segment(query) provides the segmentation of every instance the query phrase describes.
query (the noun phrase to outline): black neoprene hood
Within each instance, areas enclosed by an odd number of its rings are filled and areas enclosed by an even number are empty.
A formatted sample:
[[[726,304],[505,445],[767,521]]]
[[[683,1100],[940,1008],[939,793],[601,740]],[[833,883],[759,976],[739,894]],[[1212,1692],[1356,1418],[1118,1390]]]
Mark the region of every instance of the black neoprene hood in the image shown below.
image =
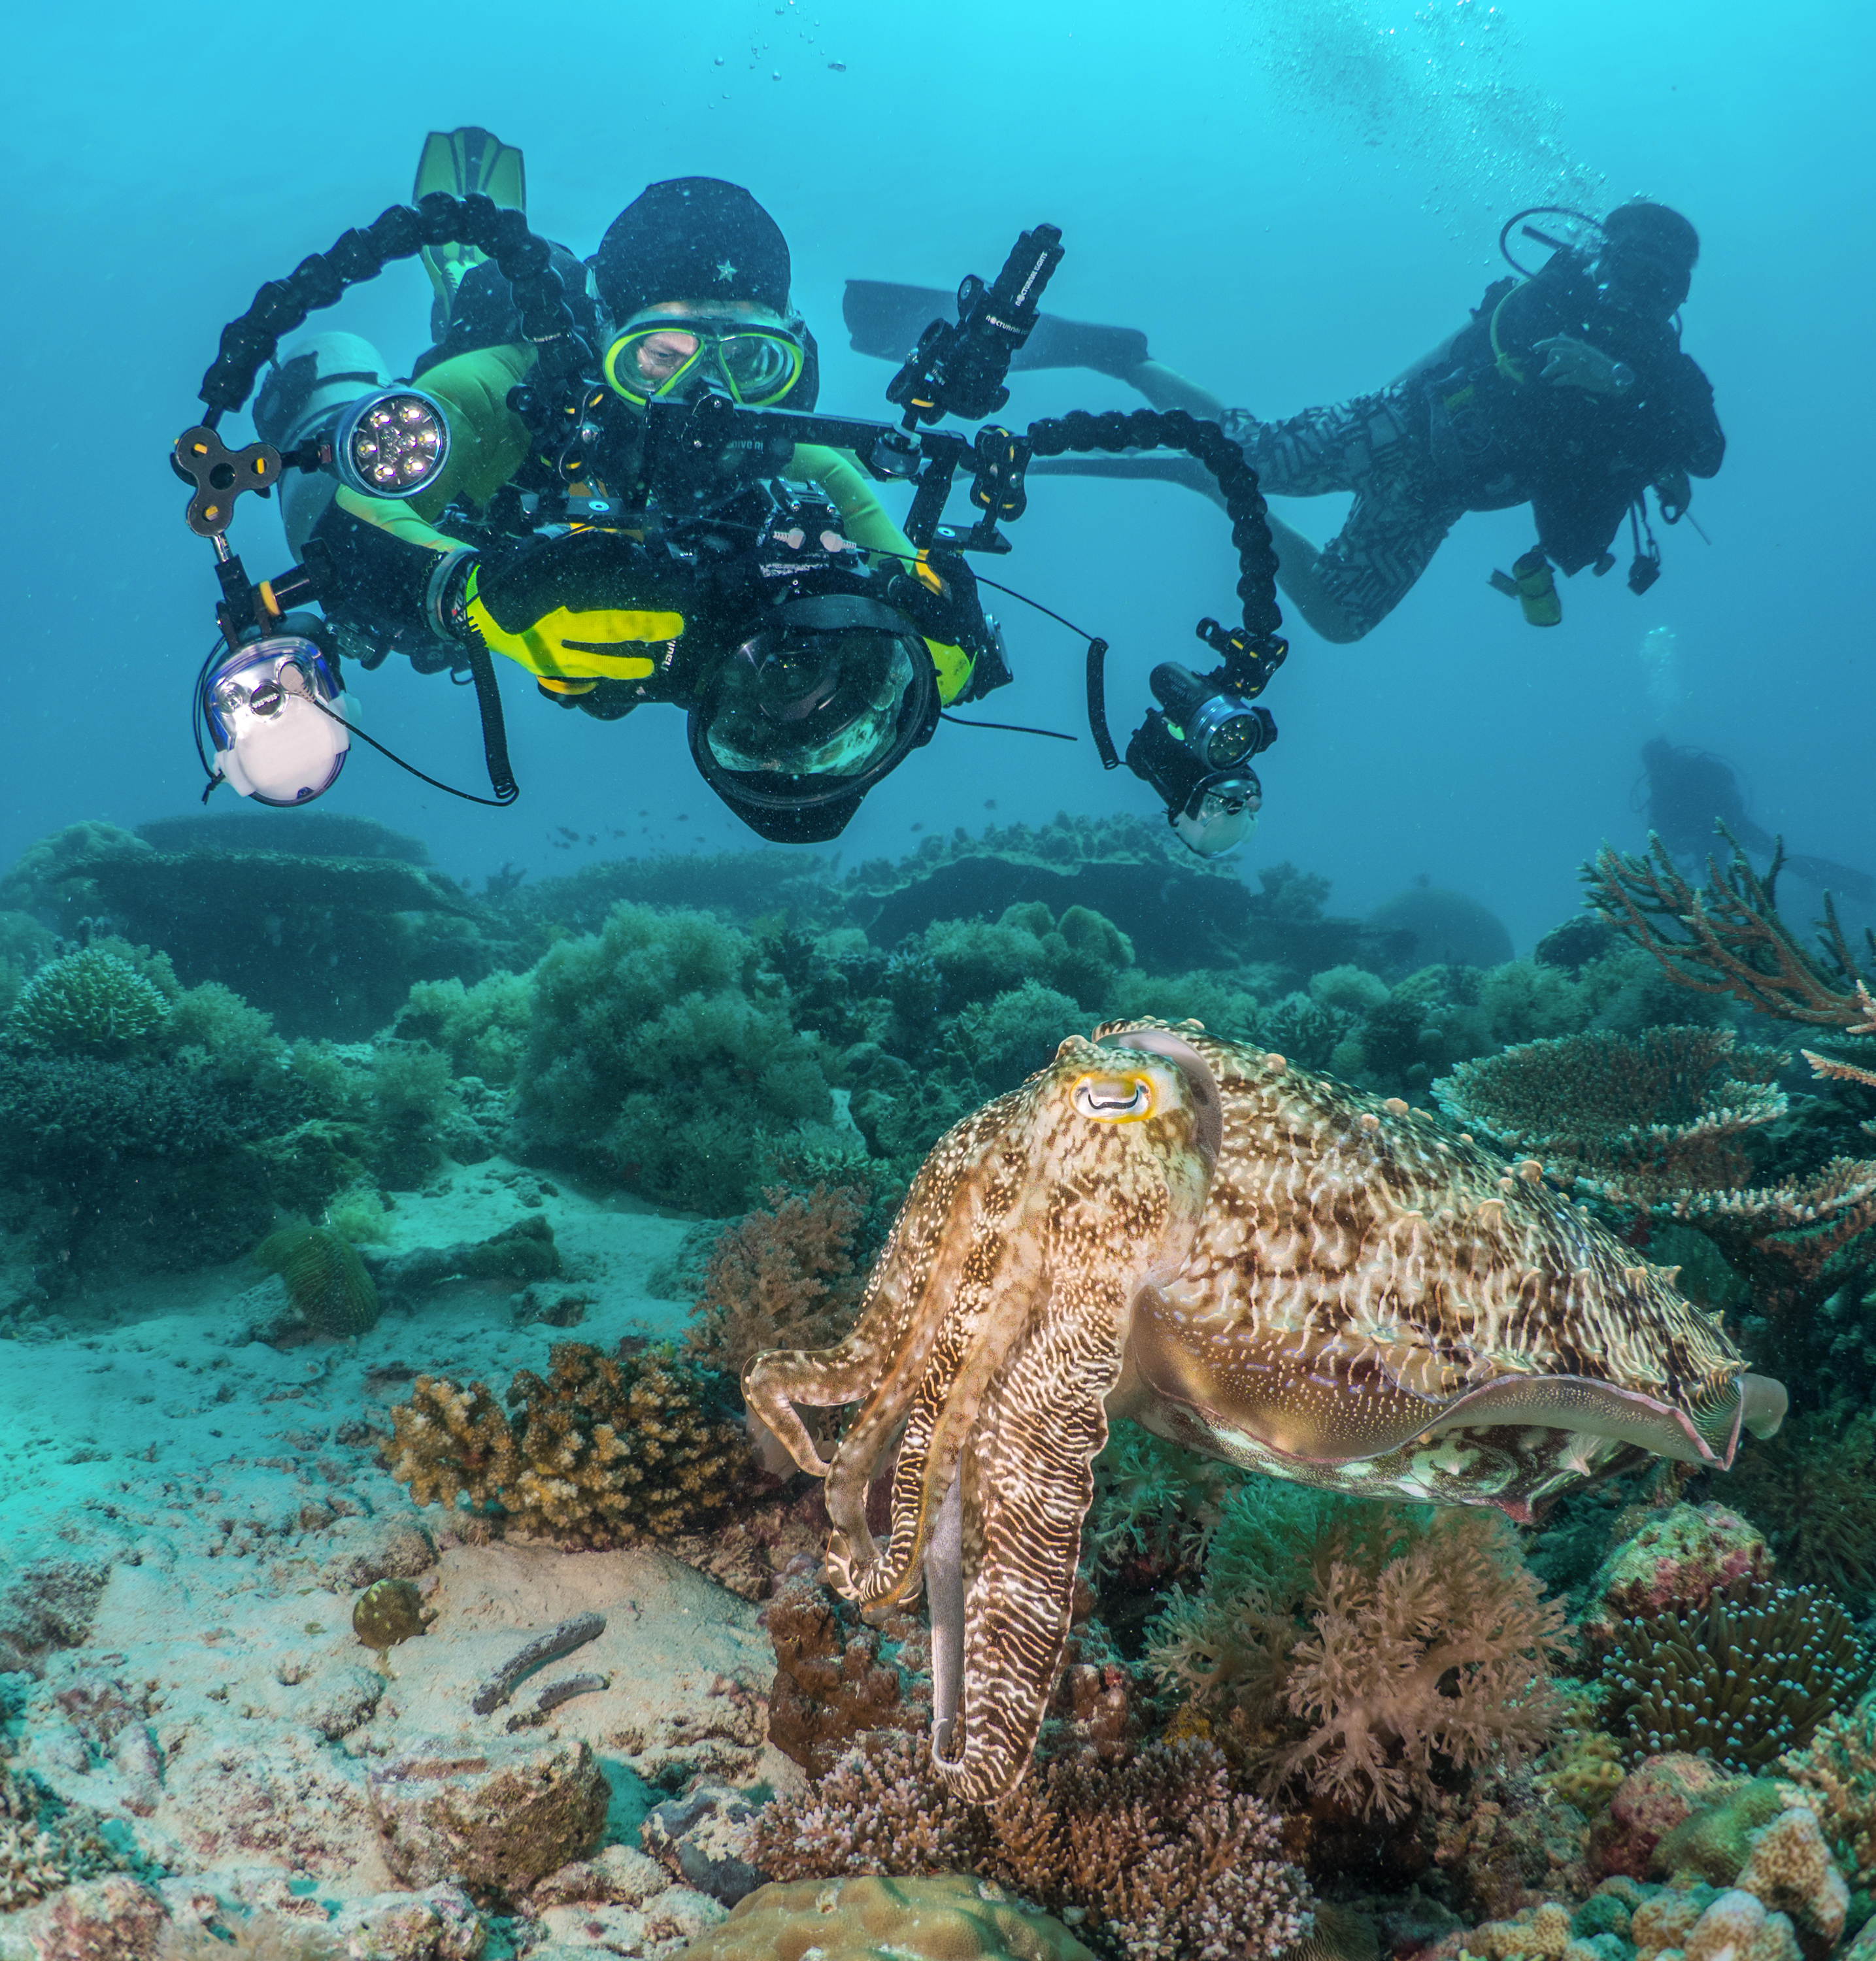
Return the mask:
[[[619,215],[605,233],[593,263],[598,290],[614,322],[622,324],[647,305],[674,301],[718,300],[757,303],[783,315],[788,309],[792,263],[786,241],[774,220],[745,188],[713,177],[686,177],[652,184]]]

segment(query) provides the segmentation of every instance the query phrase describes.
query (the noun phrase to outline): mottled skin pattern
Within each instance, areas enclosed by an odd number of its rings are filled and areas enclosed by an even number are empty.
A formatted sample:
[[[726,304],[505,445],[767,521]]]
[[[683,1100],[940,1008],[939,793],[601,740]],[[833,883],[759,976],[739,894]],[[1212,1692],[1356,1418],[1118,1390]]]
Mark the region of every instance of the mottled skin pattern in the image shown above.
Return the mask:
[[[1365,1494],[1497,1506],[1527,1518],[1533,1501],[1648,1450],[1693,1462],[1730,1464],[1742,1421],[1765,1433],[1783,1412],[1782,1391],[1750,1376],[1717,1325],[1543,1181],[1534,1163],[1511,1169],[1399,1102],[1380,1102],[1187,1024],[1133,1022],[1065,1041],[1050,1067],[951,1131],[923,1167],[870,1278],[854,1333],[834,1350],[758,1356],[745,1371],[745,1398],[804,1468],[828,1477],[830,1578],[864,1604],[908,1597],[930,1563],[936,1655],[953,1632],[939,1625],[949,1549],[934,1529],[955,1484],[962,1523],[962,1700],[953,1724],[939,1682],[936,1768],[959,1796],[983,1802],[1009,1789],[1026,1764],[1062,1655],[1093,1459],[1116,1414],[1210,1454],[1289,1478]],[[824,1463],[794,1407],[862,1404],[830,1465]],[[889,1538],[880,1548],[865,1523],[867,1484],[897,1441]]]

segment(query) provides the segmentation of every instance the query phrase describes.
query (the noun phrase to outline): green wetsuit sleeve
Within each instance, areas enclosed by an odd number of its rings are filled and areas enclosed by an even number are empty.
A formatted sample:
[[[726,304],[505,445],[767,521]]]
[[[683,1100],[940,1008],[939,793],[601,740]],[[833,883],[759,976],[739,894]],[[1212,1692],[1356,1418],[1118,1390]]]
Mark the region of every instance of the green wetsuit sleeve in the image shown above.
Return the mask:
[[[908,565],[917,556],[909,541],[881,504],[869,480],[849,454],[824,446],[797,445],[788,474],[814,482],[827,493],[841,515],[847,535],[869,553],[890,556]]]
[[[424,521],[423,529],[453,500],[483,507],[510,479],[527,457],[529,437],[526,425],[507,407],[507,395],[531,368],[535,357],[531,346],[509,345],[480,349],[440,364],[426,372],[421,384],[445,409],[450,432],[450,455],[436,483],[420,496],[408,499],[378,499],[342,491],[339,494],[353,516],[413,543],[448,546],[439,533],[421,537],[411,528],[412,515]]]

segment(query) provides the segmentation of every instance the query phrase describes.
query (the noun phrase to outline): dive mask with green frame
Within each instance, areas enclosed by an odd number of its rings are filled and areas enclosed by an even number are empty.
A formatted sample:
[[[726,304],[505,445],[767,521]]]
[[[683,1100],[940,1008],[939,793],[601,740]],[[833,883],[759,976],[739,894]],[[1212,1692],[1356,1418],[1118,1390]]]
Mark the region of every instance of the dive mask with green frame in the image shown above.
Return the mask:
[[[801,377],[806,358],[802,339],[782,325],[737,320],[734,317],[699,317],[647,311],[636,317],[611,340],[603,359],[603,372],[612,391],[632,405],[684,397],[700,386],[718,385],[740,407],[769,407],[786,397]]]

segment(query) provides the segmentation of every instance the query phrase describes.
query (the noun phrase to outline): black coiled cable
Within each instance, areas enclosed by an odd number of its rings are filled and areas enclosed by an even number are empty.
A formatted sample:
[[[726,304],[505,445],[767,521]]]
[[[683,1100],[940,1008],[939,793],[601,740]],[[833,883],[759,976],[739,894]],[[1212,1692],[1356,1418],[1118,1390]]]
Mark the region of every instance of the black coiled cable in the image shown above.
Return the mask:
[[[1026,436],[1037,456],[1170,448],[1192,454],[1211,472],[1224,500],[1241,568],[1236,585],[1246,632],[1259,649],[1277,635],[1282,622],[1276,591],[1277,558],[1257,477],[1242,452],[1215,422],[1198,419],[1182,409],[1164,412],[1142,409],[1129,413],[1077,411],[1030,425]]]
[[[273,359],[281,338],[298,330],[312,311],[336,304],[349,286],[374,277],[390,262],[413,256],[426,245],[467,244],[494,260],[512,290],[525,339],[535,346],[541,370],[553,378],[575,372],[593,357],[579,333],[547,241],[532,233],[522,212],[498,206],[483,193],[461,198],[435,191],[412,206],[391,206],[367,228],[347,230],[327,252],[307,257],[286,279],[263,284],[246,312],[222,329],[218,357],[205,376],[199,397],[209,407],[208,427],[246,402],[262,367]]]

